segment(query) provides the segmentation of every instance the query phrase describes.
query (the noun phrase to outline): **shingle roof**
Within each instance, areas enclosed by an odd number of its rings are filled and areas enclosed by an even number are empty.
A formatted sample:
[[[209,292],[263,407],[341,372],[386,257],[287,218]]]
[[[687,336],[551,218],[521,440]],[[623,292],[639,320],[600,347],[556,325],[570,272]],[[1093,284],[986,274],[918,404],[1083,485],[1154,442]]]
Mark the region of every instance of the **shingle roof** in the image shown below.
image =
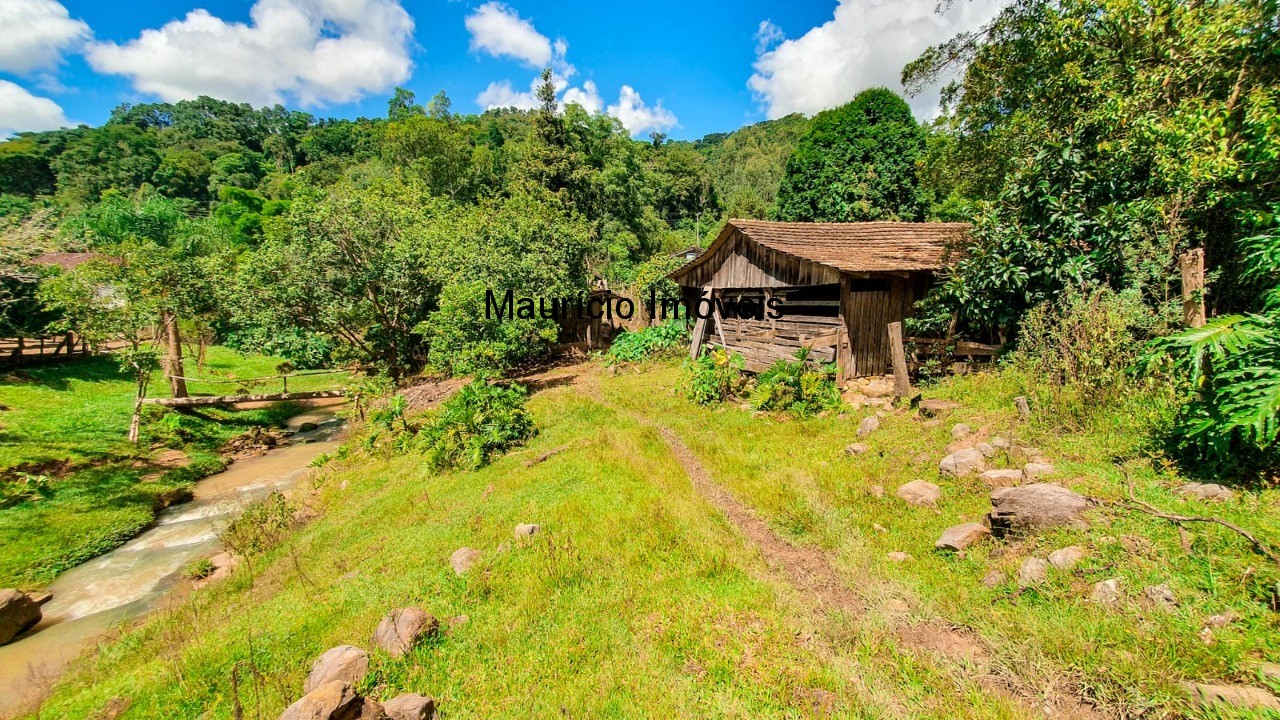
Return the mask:
[[[970,227],[967,223],[862,222],[846,223],[810,223],[731,219],[706,252],[679,271],[683,273],[713,257],[716,250],[738,230],[748,239],[766,248],[846,272],[935,271],[945,266],[951,257],[953,249],[967,238]]]

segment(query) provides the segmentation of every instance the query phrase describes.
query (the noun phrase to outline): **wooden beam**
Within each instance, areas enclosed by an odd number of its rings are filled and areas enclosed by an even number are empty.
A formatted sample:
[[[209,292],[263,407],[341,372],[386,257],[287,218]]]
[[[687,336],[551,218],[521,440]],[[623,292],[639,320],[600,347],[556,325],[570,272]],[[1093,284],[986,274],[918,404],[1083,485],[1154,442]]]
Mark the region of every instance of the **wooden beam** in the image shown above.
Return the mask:
[[[692,331],[690,355],[690,359],[697,359],[706,334],[707,318],[699,316]]]
[[[344,390],[324,390],[303,392],[248,395],[216,396],[202,396],[179,398],[146,398],[143,403],[176,408],[228,405],[255,402],[270,402],[344,397]]]
[[[888,323],[888,332],[892,363],[895,379],[895,396],[899,398],[910,397],[911,389],[906,360],[902,326],[901,322]]]
[[[1204,250],[1197,248],[1184,253],[1180,258],[1180,262],[1184,319],[1187,325],[1191,327],[1202,327],[1206,321],[1206,315],[1204,299],[1204,263],[1205,259]]]

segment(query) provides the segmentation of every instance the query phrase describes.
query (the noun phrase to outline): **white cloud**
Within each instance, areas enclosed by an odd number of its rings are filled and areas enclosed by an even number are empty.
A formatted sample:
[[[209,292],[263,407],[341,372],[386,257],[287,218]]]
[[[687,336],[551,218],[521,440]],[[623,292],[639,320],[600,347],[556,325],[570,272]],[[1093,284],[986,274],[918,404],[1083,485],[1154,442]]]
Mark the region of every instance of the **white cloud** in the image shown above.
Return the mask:
[[[533,67],[545,67],[553,58],[553,48],[550,39],[538,32],[530,21],[520,17],[515,10],[501,2],[493,1],[482,5],[465,19],[465,26],[471,34],[470,46],[473,51],[482,50],[495,57],[508,56]],[[565,47],[562,41],[558,41],[560,55],[564,54]]]
[[[53,130],[70,124],[61,107],[52,100],[33,95],[23,88],[7,80],[0,80],[0,139],[5,138],[17,132]]]
[[[594,80],[586,80],[581,88],[571,87],[564,91],[562,100],[564,104],[575,103],[583,107],[588,113],[593,114],[600,113],[604,105]]]
[[[757,42],[756,49],[756,54],[759,55],[766,53],[775,43],[785,39],[785,34],[780,27],[775,24],[770,20],[767,19],[760,22],[755,37]]]
[[[776,118],[795,112],[810,114],[848,102],[862,89],[881,85],[901,92],[900,75],[902,68],[928,46],[944,41],[961,32],[975,29],[994,17],[1002,5],[1001,0],[969,0],[952,3],[942,14],[936,12],[937,0],[841,0],[831,20],[794,39],[786,40],[769,50],[782,36],[770,22],[762,23],[757,34],[757,59],[748,86],[765,105],[768,118]],[[931,118],[938,112],[939,89],[934,88],[908,99],[918,117]]]
[[[522,110],[530,110],[539,106],[533,87],[528,92],[515,90],[510,81],[503,80],[490,83],[476,98],[476,102],[486,110],[501,108],[514,108]],[[538,80],[534,80],[535,88]]]
[[[629,85],[622,85],[617,103],[604,107],[604,102],[595,81],[587,80],[579,87],[569,87],[567,79],[553,74],[552,82],[556,89],[561,106],[573,103],[580,105],[589,113],[596,114],[603,110],[620,121],[633,136],[651,130],[667,130],[678,125],[677,117],[664,107],[660,99],[651,107],[646,104],[639,93]],[[527,91],[518,90],[507,80],[492,82],[476,97],[476,102],[486,110],[509,107],[524,110],[535,109],[540,105],[535,92],[542,79],[534,78]]]
[[[551,67],[553,84],[561,105],[576,103],[592,114],[604,111],[620,120],[632,135],[651,130],[665,130],[678,125],[677,117],[663,106],[660,99],[650,108],[630,85],[622,85],[617,103],[606,107],[595,81],[587,80],[579,87],[570,86],[569,80],[577,73],[575,67],[566,60],[568,45],[564,38],[552,41],[537,31],[531,22],[520,17],[514,9],[496,0],[481,6],[464,20],[471,37],[471,50],[482,50],[496,57],[512,57],[532,67]],[[508,80],[493,81],[478,95],[475,102],[487,110],[510,107],[525,110],[539,107],[536,91],[541,79],[535,76],[527,91],[518,89]],[[761,32],[765,31],[765,23],[761,24]]]
[[[90,29],[84,22],[70,17],[66,8],[55,0],[0,0],[0,71],[24,74],[34,70],[50,69],[58,64],[64,52],[89,37]]]
[[[633,136],[646,131],[658,131],[667,130],[677,125],[677,119],[675,115],[663,107],[660,99],[651,107],[646,105],[638,92],[628,85],[622,85],[618,103],[608,107],[607,112],[621,121],[624,126]]]
[[[144,30],[139,37],[122,45],[109,42],[92,44],[85,56],[98,72],[129,76],[139,91],[154,94],[169,102],[202,95],[260,105],[286,102],[286,97],[308,106],[355,101],[367,93],[383,91],[408,79],[412,64],[409,48],[415,23],[397,0],[258,0],[250,10],[250,23],[227,22],[200,8],[157,29]]]

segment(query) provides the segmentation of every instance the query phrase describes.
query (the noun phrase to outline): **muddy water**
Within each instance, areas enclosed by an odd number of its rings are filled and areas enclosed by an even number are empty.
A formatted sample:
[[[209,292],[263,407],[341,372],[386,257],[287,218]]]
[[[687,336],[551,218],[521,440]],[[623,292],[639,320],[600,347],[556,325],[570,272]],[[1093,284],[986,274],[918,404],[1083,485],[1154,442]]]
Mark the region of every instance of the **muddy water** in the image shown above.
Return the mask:
[[[316,408],[289,421],[294,428],[305,422],[318,423],[319,429],[293,436],[288,444],[260,456],[234,462],[227,470],[197,482],[192,501],[163,511],[152,528],[118,548],[63,573],[46,589],[53,598],[43,606],[43,620],[25,639],[0,647],[0,718],[7,718],[32,707],[69,664],[87,647],[110,635],[123,622],[143,615],[158,606],[171,592],[187,565],[218,550],[218,535],[247,504],[278,490],[287,490],[304,474],[312,458],[337,447],[342,424],[329,408]]]

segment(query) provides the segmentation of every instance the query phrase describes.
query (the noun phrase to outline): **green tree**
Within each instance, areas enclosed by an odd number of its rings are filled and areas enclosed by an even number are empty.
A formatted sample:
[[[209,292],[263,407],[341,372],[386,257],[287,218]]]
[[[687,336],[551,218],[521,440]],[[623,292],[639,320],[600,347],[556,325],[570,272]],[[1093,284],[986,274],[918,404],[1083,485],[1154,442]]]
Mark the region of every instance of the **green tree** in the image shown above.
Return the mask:
[[[874,88],[862,92],[849,104],[817,114],[788,162],[778,195],[778,219],[794,221],[837,222],[876,220],[920,220],[924,209],[918,186],[916,163],[924,149],[925,137],[905,101],[887,88]]]

